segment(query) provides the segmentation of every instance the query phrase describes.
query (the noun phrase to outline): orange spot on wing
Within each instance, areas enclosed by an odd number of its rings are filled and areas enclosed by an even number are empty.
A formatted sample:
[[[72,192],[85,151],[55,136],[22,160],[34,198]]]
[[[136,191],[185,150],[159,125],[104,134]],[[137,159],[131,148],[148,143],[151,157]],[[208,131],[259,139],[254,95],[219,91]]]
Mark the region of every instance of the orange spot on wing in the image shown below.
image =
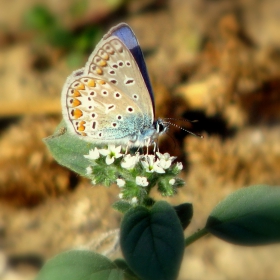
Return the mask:
[[[79,106],[81,103],[78,99],[74,99],[72,103],[72,106],[75,107]]]
[[[103,53],[105,54],[102,56],[103,59],[108,60],[109,59],[109,55],[107,53]]]
[[[77,90],[75,90],[73,94],[74,97],[80,97],[81,95],[79,91]]]
[[[75,119],[76,119],[80,118],[83,114],[81,110],[80,109],[76,109],[72,111],[72,114]]]
[[[98,75],[102,75],[103,73],[102,69],[98,67],[96,68],[96,72]]]
[[[96,80],[90,79],[88,82],[88,86],[91,87],[95,87],[96,86],[95,81]]]
[[[84,90],[85,89],[85,85],[82,83],[81,83],[76,87],[75,88],[75,89],[80,90]]]
[[[79,124],[78,129],[77,127],[78,131],[83,132],[85,129],[85,121],[81,121]]]
[[[97,82],[101,85],[103,85],[107,83],[103,80],[98,80]]]
[[[102,67],[107,66],[107,62],[105,60],[101,60],[99,63],[99,67],[100,65]]]

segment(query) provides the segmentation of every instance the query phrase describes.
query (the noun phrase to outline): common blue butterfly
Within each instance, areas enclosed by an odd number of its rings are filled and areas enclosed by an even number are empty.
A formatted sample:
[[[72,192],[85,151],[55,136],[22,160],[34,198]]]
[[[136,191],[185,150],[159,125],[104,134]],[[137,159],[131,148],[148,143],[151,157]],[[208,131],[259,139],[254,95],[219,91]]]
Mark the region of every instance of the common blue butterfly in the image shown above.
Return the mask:
[[[125,23],[121,23],[111,29],[100,41],[89,58],[84,68],[75,71],[68,78],[62,90],[62,110],[64,119],[70,132],[77,135],[86,141],[96,144],[112,144],[137,147],[148,146],[154,143],[160,134],[167,129],[166,123],[160,120],[154,120],[154,97],[143,55],[135,35],[129,26]]]

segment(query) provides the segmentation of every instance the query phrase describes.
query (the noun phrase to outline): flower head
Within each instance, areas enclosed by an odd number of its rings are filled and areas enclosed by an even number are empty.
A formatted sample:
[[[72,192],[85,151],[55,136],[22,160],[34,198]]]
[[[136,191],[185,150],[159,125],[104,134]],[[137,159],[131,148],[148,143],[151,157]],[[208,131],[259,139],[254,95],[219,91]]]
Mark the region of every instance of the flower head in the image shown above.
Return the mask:
[[[181,162],[177,162],[176,167],[180,172],[183,168],[183,166]]]
[[[133,197],[131,200],[131,204],[136,204],[138,201],[137,197]]]
[[[146,177],[137,176],[136,179],[136,183],[137,185],[145,187],[148,186],[149,182],[148,182]]]
[[[175,183],[175,179],[173,178],[169,180],[169,184],[172,185],[176,184]]]
[[[125,180],[121,179],[117,179],[116,182],[117,184],[120,188],[124,187],[125,183]]]
[[[146,172],[153,173],[153,172],[160,173],[165,173],[164,169],[159,165],[159,160],[155,161],[155,156],[153,155],[147,155],[147,156],[143,158],[146,160],[141,161],[142,164]]]
[[[129,154],[128,154],[124,156],[122,161],[121,163],[121,167],[129,170],[133,169],[136,164],[137,162],[138,164],[139,158],[140,158],[139,153],[137,153],[133,156],[132,156]]]
[[[172,155],[171,157],[169,153],[166,153],[162,154],[158,152],[155,154],[157,154],[159,161],[159,165],[164,169],[168,169],[171,165],[171,163],[177,158],[173,156]]]
[[[92,149],[90,150],[88,155],[84,155],[84,157],[91,160],[95,160],[99,158],[100,154],[99,155],[99,151],[95,146],[94,150]]]
[[[90,167],[89,165],[86,169],[86,175],[91,175],[93,170],[92,169],[91,165]]]
[[[100,149],[99,152],[101,155],[106,156],[106,160],[105,160],[107,165],[109,165],[113,163],[115,159],[121,157],[123,154],[119,151],[121,151],[121,146],[115,147],[115,145],[108,145],[108,148],[106,149]]]

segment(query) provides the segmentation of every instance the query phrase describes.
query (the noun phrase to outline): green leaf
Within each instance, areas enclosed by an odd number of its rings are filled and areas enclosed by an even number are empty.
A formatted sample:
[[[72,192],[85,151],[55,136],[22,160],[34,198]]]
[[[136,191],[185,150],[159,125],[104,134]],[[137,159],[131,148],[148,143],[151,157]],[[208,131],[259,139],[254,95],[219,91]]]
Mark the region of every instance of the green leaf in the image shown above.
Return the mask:
[[[176,279],[180,266],[184,251],[184,237],[182,227],[175,211],[167,202],[161,201],[155,203],[150,210],[142,206],[135,207],[126,212],[121,225],[120,242],[124,257],[130,268],[142,279],[148,280],[156,279],[167,280]]]
[[[190,224],[193,214],[193,207],[191,203],[185,203],[178,205],[174,207],[175,210],[181,223],[183,229],[186,229],[189,224]]]
[[[120,270],[121,269],[124,273],[125,277],[125,279],[134,280],[139,280],[139,279],[128,266],[126,262],[124,261],[126,260],[121,259],[118,259],[114,260],[114,262]]]
[[[62,121],[53,135],[44,139],[44,141],[50,151],[57,162],[62,165],[67,167],[73,171],[83,176],[86,176],[86,169],[89,165],[89,160],[83,157],[87,154],[92,147],[92,145],[80,139],[78,136],[70,134],[67,130],[66,125],[64,121]]]
[[[260,185],[243,188],[231,194],[214,208],[207,221],[206,225],[206,229],[214,235],[222,239],[235,244],[244,245],[260,245],[280,242],[280,187],[273,187]]]
[[[56,256],[45,264],[37,276],[35,280],[75,280],[79,279],[88,280],[96,279],[101,280],[120,280],[124,279],[122,270],[118,268],[115,264],[105,257],[96,253],[89,251],[81,251],[76,250],[72,251],[65,252]]]
[[[113,203],[112,208],[122,213],[124,213],[128,211],[132,206],[129,202],[121,200],[119,201],[117,201]]]

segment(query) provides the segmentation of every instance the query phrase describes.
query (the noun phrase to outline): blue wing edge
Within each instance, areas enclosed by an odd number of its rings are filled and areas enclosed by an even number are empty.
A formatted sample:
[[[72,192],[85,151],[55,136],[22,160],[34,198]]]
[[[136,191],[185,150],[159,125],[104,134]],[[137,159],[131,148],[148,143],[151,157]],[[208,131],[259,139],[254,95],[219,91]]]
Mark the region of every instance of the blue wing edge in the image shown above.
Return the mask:
[[[145,83],[150,95],[152,102],[154,114],[155,112],[154,96],[153,92],[148,73],[146,65],[142,51],[140,47],[137,39],[134,33],[130,27],[125,23],[121,23],[110,29],[108,33],[104,36],[104,38],[108,38],[110,36],[115,36],[119,38],[127,47],[130,51],[134,58],[140,70]]]

